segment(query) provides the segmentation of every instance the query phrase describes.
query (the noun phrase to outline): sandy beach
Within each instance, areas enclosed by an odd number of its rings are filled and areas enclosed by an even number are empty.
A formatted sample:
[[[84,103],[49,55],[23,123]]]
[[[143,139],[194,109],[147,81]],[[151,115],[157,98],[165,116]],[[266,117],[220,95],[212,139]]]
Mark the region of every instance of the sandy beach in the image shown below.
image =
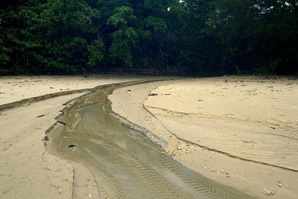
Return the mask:
[[[228,76],[213,78],[190,78],[155,82],[125,87],[116,90],[109,96],[113,112],[128,121],[143,127],[166,142],[165,150],[175,159],[190,168],[217,182],[230,186],[258,198],[297,198],[298,170],[298,79],[283,77],[264,78],[260,77],[240,77]],[[145,79],[145,77],[137,77],[91,76],[87,78],[83,77],[45,76],[31,77],[0,77],[0,141],[1,145],[0,156],[0,198],[98,198],[99,194],[93,179],[92,173],[81,164],[63,160],[47,152],[43,141],[46,131],[56,122],[55,118],[66,102],[87,93],[91,89],[100,85],[132,81]]]
[[[96,199],[97,190],[92,180],[92,174],[86,168],[79,164],[69,162],[56,157],[48,153],[44,145],[45,132],[56,122],[55,118],[64,107],[63,104],[82,95],[88,91],[83,89],[90,89],[100,85],[130,81],[138,80],[141,78],[125,77],[96,76],[87,78],[79,76],[75,77],[55,76],[35,76],[33,77],[0,77],[0,108],[5,109],[0,112],[0,143],[1,148],[0,153],[0,198],[10,199],[15,198],[26,198],[30,199],[37,198],[73,198],[73,191],[75,186],[78,193],[75,193],[78,198],[87,198],[92,195]],[[38,96],[44,96],[43,100],[35,102]],[[65,95],[54,97],[60,93],[64,93]],[[66,94],[69,92],[74,90],[74,94]],[[14,106],[14,108],[6,108]]]
[[[271,78],[267,79],[256,77],[221,77],[217,78],[209,78],[191,79],[152,83],[145,85],[139,85],[116,90],[110,97],[114,111],[131,122],[142,126],[168,142],[166,149],[174,158],[196,171],[219,182],[236,188],[259,198],[297,198],[298,168],[298,148],[297,144],[298,136],[298,80],[283,78]]]

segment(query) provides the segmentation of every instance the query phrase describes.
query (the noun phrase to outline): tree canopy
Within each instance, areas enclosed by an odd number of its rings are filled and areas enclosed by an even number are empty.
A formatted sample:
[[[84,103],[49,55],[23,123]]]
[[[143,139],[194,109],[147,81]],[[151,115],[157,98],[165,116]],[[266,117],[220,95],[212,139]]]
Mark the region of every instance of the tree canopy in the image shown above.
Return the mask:
[[[171,75],[212,75],[235,74],[267,74],[298,75],[298,0],[276,0],[272,1],[250,0],[118,0],[111,1],[107,0],[13,0],[3,3],[0,9],[0,75],[6,72],[16,74],[62,74],[99,73],[108,72],[118,69],[122,71],[131,71],[135,69],[155,71],[156,74]]]

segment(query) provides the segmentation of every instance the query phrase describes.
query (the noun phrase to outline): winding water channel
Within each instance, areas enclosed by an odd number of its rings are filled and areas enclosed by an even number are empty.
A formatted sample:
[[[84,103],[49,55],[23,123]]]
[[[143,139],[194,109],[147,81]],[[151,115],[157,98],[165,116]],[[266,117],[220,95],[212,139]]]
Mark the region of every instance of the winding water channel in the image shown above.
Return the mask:
[[[127,198],[131,199],[136,198],[163,198],[169,198],[173,199],[180,198],[216,198],[220,199],[229,198],[251,198],[251,197],[232,188],[214,182],[180,164],[165,153],[160,144],[149,139],[145,132],[139,131],[132,127],[122,124],[117,118],[113,116],[110,104],[107,97],[120,85],[99,89],[76,100],[70,107],[65,110],[63,114],[58,120],[63,124],[51,142],[56,154],[62,158],[79,162],[88,167],[94,176],[100,193],[101,198]]]

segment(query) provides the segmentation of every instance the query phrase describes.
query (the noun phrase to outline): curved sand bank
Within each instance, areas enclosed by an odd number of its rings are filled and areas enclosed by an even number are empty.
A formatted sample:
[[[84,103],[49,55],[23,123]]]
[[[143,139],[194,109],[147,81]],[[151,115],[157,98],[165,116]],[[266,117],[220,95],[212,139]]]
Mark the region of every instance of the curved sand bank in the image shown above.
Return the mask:
[[[193,169],[210,178],[261,198],[295,198],[298,194],[296,187],[298,179],[297,172],[276,167],[280,166],[295,169],[296,158],[289,159],[290,155],[297,157],[297,146],[292,145],[292,140],[296,138],[297,130],[297,113],[297,80],[265,80],[259,79],[226,77],[220,78],[196,79],[153,83],[134,86],[117,90],[111,97],[114,111],[131,121],[145,127],[168,142],[167,151],[177,159]],[[55,122],[55,118],[63,107],[64,103],[83,94],[81,93],[57,97],[33,103],[19,103],[20,107],[0,111],[0,198],[98,198],[98,191],[92,175],[89,170],[79,164],[67,162],[47,153],[42,140],[48,128]],[[57,93],[74,90],[94,88],[99,85],[120,82],[138,80],[143,78],[115,77],[99,76],[86,78],[82,77],[61,77],[44,76],[40,77],[0,77],[0,105],[48,94]],[[225,116],[228,120],[220,122],[224,113],[222,107],[213,109],[216,100],[225,101],[223,97],[217,96],[228,90],[234,90],[234,95],[238,96],[243,93],[232,88],[249,88],[249,85],[254,85],[261,91],[267,94],[259,98],[248,98],[248,101],[269,99],[271,96],[277,103],[272,110],[281,110],[281,115],[276,119],[267,121],[269,114],[263,114],[267,120],[262,120],[258,112],[249,120],[256,129],[255,132],[261,132],[262,128],[270,127],[268,136],[265,140],[270,144],[274,139],[270,132],[275,132],[281,139],[276,140],[264,155],[258,146],[264,144],[268,148],[265,142],[256,142],[260,133],[256,133],[252,136],[253,129],[249,129],[246,124],[247,115],[238,115],[237,109]],[[254,151],[252,157],[247,153],[240,155],[245,158],[257,157],[254,154],[261,154],[261,158],[252,160],[259,161],[265,158],[267,164],[273,164],[277,166],[270,166],[230,157],[236,151],[253,144],[258,147],[253,151],[250,147],[242,152]],[[244,135],[238,133],[243,129],[247,130],[243,141],[219,135],[228,132],[224,129],[240,129],[235,132],[235,137]],[[276,153],[283,152],[286,161],[273,161]],[[197,112],[193,108],[204,102],[210,102],[201,107],[205,112]],[[196,95],[202,93],[195,104],[191,99]],[[222,154],[224,150],[229,150],[230,155]],[[192,142],[183,142],[179,137]],[[168,88],[172,88],[172,92],[164,91]],[[174,95],[183,93],[182,98]],[[289,145],[279,145],[288,141]],[[213,126],[212,134],[208,129]],[[266,84],[266,88],[258,86]],[[197,132],[205,132],[203,136]],[[194,84],[196,92],[192,91]],[[275,195],[265,195],[271,192]],[[262,122],[256,122],[256,118]],[[221,146],[218,142],[224,142]],[[261,110],[262,106],[256,109]],[[205,147],[210,147],[210,151]],[[279,153],[276,157],[280,157]]]
[[[76,100],[72,105],[65,109],[58,119],[61,123],[56,125],[54,129],[49,132],[49,141],[46,143],[51,152],[64,159],[75,161],[85,166],[91,171],[100,194],[94,198],[126,198],[130,199],[151,198],[178,198],[189,199],[193,198],[208,199],[239,199],[252,198],[251,196],[221,184],[219,184],[189,169],[175,161],[156,143],[151,141],[148,136],[146,131],[134,125],[130,126],[123,125],[111,114],[111,107],[107,98],[112,92],[116,88],[128,86],[123,84],[119,85],[106,87],[85,95]],[[76,192],[76,186],[73,191]]]
[[[54,97],[61,92],[93,88],[100,85],[137,80],[141,78],[123,77],[95,76],[86,78],[82,77],[45,76],[39,77],[0,77],[0,107],[8,108],[4,105],[15,102],[14,104],[16,108],[0,110],[0,198],[24,198],[28,199],[43,198],[47,198],[51,199],[56,198],[98,198],[98,191],[94,182],[93,177],[89,170],[79,164],[67,162],[48,153],[45,148],[43,139],[48,128],[56,122],[55,118],[64,107],[63,103],[78,97],[84,93],[70,94],[66,92],[64,96]],[[33,98],[47,94],[54,94],[45,96],[43,99],[51,98],[33,103]],[[28,99],[23,103],[22,99]]]
[[[286,78],[277,78],[265,79],[253,77],[221,77],[219,78],[212,78],[192,79],[150,83],[117,89],[109,98],[112,102],[113,111],[130,121],[144,127],[169,143],[166,149],[176,159],[198,172],[221,183],[228,185],[260,198],[297,198],[298,192],[297,188],[298,178],[298,144],[298,80]]]

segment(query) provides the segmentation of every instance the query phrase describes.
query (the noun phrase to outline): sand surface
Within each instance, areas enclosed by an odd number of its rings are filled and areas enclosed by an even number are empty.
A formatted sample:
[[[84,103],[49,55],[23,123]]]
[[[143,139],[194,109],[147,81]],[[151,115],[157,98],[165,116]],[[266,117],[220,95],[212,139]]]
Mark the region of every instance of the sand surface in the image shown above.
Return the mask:
[[[288,78],[224,77],[213,78],[187,79],[157,82],[138,85],[118,89],[109,97],[112,103],[113,111],[129,121],[144,127],[167,142],[166,151],[176,159],[196,171],[210,178],[260,198],[297,198],[298,192],[298,144],[298,80]],[[35,76],[33,77],[0,77],[0,107],[16,102],[13,108],[0,110],[0,198],[99,198],[92,174],[82,165],[57,158],[47,152],[42,141],[48,128],[55,122],[55,118],[66,102],[83,94],[88,90],[70,94],[66,92],[77,90],[93,88],[99,85],[144,79],[140,77],[117,77],[107,76],[77,77]],[[45,95],[52,98],[36,102],[23,100]],[[64,93],[65,95],[55,97],[55,93]]]
[[[58,158],[48,153],[44,145],[45,131],[55,123],[55,118],[64,107],[64,103],[80,96],[86,92],[76,93],[58,97],[54,97],[54,94],[83,89],[93,88],[100,85],[114,83],[137,80],[141,78],[125,77],[93,76],[88,78],[82,77],[46,76],[40,76],[36,77],[0,77],[0,108],[8,108],[4,105],[14,103],[15,108],[0,110],[0,198],[10,199],[21,198],[32,199],[43,198],[47,198],[51,199],[56,198],[98,198],[98,192],[94,183],[92,174],[84,167],[80,164],[66,161]],[[32,98],[45,95],[52,98],[33,103]],[[24,99],[29,99],[24,102]]]
[[[115,112],[130,121],[146,128],[169,143],[166,149],[174,158],[196,171],[210,178],[260,198],[297,198],[298,194],[297,186],[298,182],[298,83],[297,79],[281,78],[271,78],[267,79],[254,77],[222,77],[216,78],[187,79],[146,84],[117,89],[110,98],[112,102],[112,107]]]

